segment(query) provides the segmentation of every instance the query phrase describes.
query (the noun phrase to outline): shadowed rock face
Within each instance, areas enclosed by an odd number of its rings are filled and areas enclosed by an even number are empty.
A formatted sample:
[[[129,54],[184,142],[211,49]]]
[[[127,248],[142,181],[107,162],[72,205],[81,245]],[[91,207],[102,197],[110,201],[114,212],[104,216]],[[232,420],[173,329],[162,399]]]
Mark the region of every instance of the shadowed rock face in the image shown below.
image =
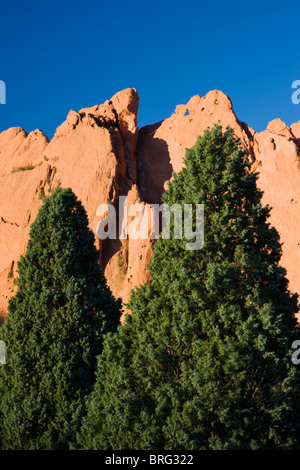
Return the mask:
[[[138,130],[137,117],[139,98],[135,89],[125,89],[103,104],[77,111],[70,111],[65,122],[59,127],[51,141],[39,130],[27,134],[22,128],[12,128],[0,133],[0,312],[6,313],[8,300],[15,290],[14,282],[19,256],[25,252],[30,227],[42,203],[41,194],[47,194],[58,186],[70,187],[82,202],[87,212],[91,229],[96,233],[97,226],[101,218],[95,214],[100,204],[111,202],[118,208],[119,196],[127,196],[128,207],[135,203],[152,204],[160,202],[162,193],[173,172],[181,171],[185,149],[195,144],[198,135],[219,121],[223,127],[230,125],[241,140],[255,171],[259,172],[259,187],[264,191],[263,202],[273,207],[271,222],[279,231],[283,245],[282,265],[286,268],[291,290],[300,293],[300,213],[300,122],[288,127],[279,119],[270,122],[266,130],[259,134],[236,118],[230,99],[221,91],[211,91],[205,97],[195,96],[185,105],[178,105],[173,115],[164,121]],[[113,293],[127,302],[132,288],[149,280],[149,272],[146,268],[152,257],[152,241],[148,240],[106,240],[101,242],[95,237],[102,256],[100,260]],[[133,220],[129,216],[128,223]]]

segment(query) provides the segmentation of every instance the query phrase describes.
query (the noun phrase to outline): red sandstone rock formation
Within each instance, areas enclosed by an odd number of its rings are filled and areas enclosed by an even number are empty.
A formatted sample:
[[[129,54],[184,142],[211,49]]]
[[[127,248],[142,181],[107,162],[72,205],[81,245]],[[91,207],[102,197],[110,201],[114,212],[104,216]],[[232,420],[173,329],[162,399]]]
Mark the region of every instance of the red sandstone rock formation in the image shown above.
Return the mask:
[[[300,292],[300,274],[298,270],[300,251],[300,219],[298,206],[300,202],[300,121],[289,128],[279,119],[272,121],[264,132],[258,133],[237,119],[228,97],[219,91],[211,91],[205,97],[195,96],[185,105],[179,105],[171,117],[159,123],[145,127],[138,131],[137,116],[139,99],[135,89],[125,89],[103,104],[69,113],[66,120],[57,130],[51,142],[39,129],[27,135],[22,128],[12,128],[0,133],[0,311],[5,315],[8,300],[15,290],[14,280],[19,256],[25,252],[30,227],[42,203],[40,194],[46,194],[59,185],[72,188],[87,210],[91,229],[95,232],[101,218],[96,215],[98,205],[111,202],[118,208],[119,196],[127,196],[129,205],[143,201],[146,205],[160,202],[161,195],[173,171],[178,172],[181,168],[185,149],[193,146],[198,135],[219,121],[224,128],[229,124],[241,140],[254,169],[259,172],[259,186],[264,191],[263,202],[273,206],[271,222],[279,231],[283,245],[282,264],[287,270],[291,290]],[[146,268],[152,257],[152,241],[148,240],[135,240],[130,237],[126,240],[97,240],[101,253],[101,262],[113,293],[127,302],[132,288],[149,279],[149,272]]]

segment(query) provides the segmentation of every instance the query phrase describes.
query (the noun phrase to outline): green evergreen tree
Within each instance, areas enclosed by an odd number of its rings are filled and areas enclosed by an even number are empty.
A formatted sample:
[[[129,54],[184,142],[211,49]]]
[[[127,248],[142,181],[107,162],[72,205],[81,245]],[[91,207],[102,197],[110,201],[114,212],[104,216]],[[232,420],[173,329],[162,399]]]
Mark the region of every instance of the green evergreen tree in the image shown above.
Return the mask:
[[[116,330],[120,320],[121,302],[114,299],[99,265],[94,235],[88,227],[87,215],[82,205],[70,189],[57,189],[45,200],[31,228],[27,251],[18,264],[18,291],[10,301],[8,315],[4,325],[0,330],[0,339],[6,343],[6,365],[0,365],[0,418],[1,448],[6,449],[66,449],[76,447],[76,434],[86,410],[85,400],[91,391],[94,383],[97,358],[102,349],[103,335]]]
[[[251,173],[246,156],[230,127],[223,133],[220,125],[215,125],[212,130],[206,130],[203,137],[199,137],[195,146],[186,152],[185,167],[173,179],[163,197],[165,204],[205,204],[205,241],[202,250],[186,250],[186,240],[158,238],[150,267],[152,284],[141,286],[132,293],[129,305],[132,312],[116,335],[108,335],[98,366],[97,379],[81,434],[82,446],[89,449],[187,449],[288,449],[296,447],[299,424],[299,371],[292,361],[292,343],[299,336],[295,314],[298,310],[296,296],[289,293],[285,270],[280,266],[281,246],[278,233],[268,222],[270,209],[261,205],[262,192],[257,189],[257,174]]]

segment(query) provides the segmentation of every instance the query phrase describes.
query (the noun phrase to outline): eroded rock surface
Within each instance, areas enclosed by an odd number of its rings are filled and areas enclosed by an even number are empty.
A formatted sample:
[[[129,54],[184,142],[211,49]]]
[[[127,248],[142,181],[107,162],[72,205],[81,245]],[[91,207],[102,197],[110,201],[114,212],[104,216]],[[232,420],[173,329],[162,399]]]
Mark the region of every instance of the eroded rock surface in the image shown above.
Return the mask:
[[[151,204],[160,203],[162,193],[173,172],[180,172],[186,148],[192,147],[206,128],[220,122],[224,128],[229,124],[241,140],[252,164],[253,170],[259,172],[258,186],[264,191],[263,202],[273,207],[271,222],[279,231],[283,245],[282,265],[286,268],[291,290],[300,293],[300,275],[298,267],[300,260],[300,214],[300,122],[288,127],[279,119],[272,120],[265,131],[257,133],[246,124],[239,121],[234,112],[230,99],[222,91],[213,90],[204,97],[195,96],[185,105],[178,105],[170,118],[138,130],[137,121],[139,98],[136,89],[125,89],[103,104],[83,109],[78,112],[70,111],[65,122],[60,125],[51,141],[38,129],[28,134],[21,128],[12,128],[0,133],[0,310],[5,316],[8,300],[16,288],[14,282],[18,259],[25,252],[30,227],[42,203],[42,194],[46,195],[58,186],[71,187],[86,209],[91,229],[96,233],[98,225],[105,215],[97,216],[98,205],[111,203],[118,209],[120,196],[127,196],[127,206],[142,203],[148,211]],[[100,260],[113,293],[127,302],[132,288],[149,280],[149,272],[145,267],[151,261],[153,243],[149,231],[147,240],[134,238],[97,241],[101,254]],[[128,217],[128,224],[133,221],[135,217]]]

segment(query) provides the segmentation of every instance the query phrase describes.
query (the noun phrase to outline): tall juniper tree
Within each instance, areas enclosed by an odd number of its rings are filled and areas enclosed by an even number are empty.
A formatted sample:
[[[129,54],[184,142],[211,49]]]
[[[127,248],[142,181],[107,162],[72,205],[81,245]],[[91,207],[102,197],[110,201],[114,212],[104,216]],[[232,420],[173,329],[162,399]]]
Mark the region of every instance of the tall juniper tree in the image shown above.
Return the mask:
[[[164,204],[205,204],[205,239],[203,249],[196,251],[186,250],[186,240],[158,238],[150,267],[152,283],[140,287],[133,292],[129,304],[132,313],[116,335],[109,335],[106,339],[102,356],[99,361],[96,384],[81,434],[82,447],[96,449],[287,449],[296,447],[299,424],[299,370],[291,361],[291,345],[299,334],[295,314],[298,310],[296,296],[289,293],[285,270],[280,266],[281,246],[278,233],[268,222],[270,209],[261,205],[262,192],[257,188],[257,174],[251,172],[247,160],[238,140],[230,127],[224,133],[220,125],[215,125],[212,131],[208,129],[186,153],[185,166],[173,179],[163,197]]]
[[[88,227],[87,215],[81,203],[70,189],[58,189],[45,200],[31,228],[27,251],[18,264],[18,291],[10,301],[7,319],[0,331],[0,339],[6,343],[6,365],[0,365],[0,418],[1,448],[6,449],[67,449],[76,447],[76,435],[85,412],[85,399],[91,391],[95,380],[96,359],[102,348],[103,335],[116,330],[120,317],[120,302],[114,299],[98,263],[98,254],[93,233]]]

